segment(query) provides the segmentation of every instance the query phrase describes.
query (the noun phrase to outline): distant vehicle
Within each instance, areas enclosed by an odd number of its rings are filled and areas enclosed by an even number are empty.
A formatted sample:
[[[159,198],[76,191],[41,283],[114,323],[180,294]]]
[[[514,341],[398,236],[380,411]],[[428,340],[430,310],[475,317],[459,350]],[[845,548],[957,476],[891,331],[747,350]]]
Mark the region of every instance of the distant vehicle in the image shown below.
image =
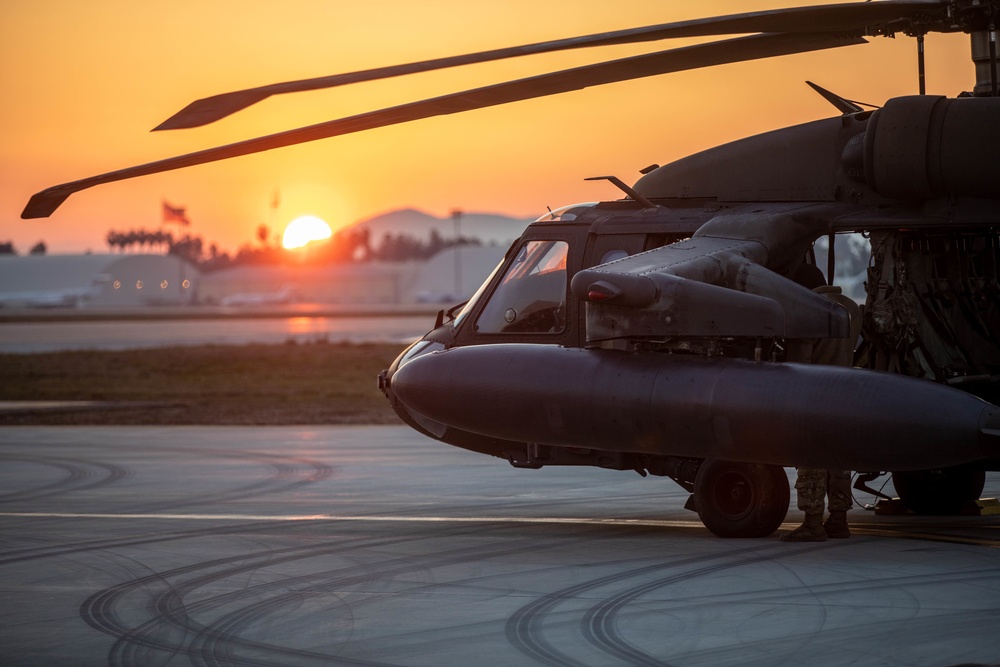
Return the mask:
[[[23,217],[47,216],[70,194],[93,185],[436,115],[442,115],[675,71],[863,43],[866,37],[905,35],[918,39],[919,95],[893,98],[875,111],[814,85],[837,110],[837,116],[736,141],[663,166],[651,166],[633,187],[607,176],[626,196],[620,200],[560,208],[530,226],[470,301],[441,315],[434,330],[403,352],[378,380],[401,419],[430,438],[505,459],[518,468],[583,465],[669,477],[693,493],[689,504],[713,533],[732,537],[769,535],[789,509],[789,489],[782,465],[892,472],[901,498],[918,511],[948,512],[980,494],[985,470],[1000,470],[1000,100],[997,96],[996,0],[919,0],[819,5],[669,23],[253,89],[196,101],[157,129],[200,126],[275,94],[557,50],[681,37],[740,34],[749,36],[625,58],[415,102],[105,174],[49,188],[31,198]],[[845,233],[861,233],[872,241],[862,332],[852,368],[798,363],[791,349],[809,349],[820,342],[850,339],[849,311],[810,289],[834,281],[835,251],[818,267],[813,244]],[[923,94],[923,38],[928,32],[970,33],[977,85],[956,100]]]
[[[98,289],[94,287],[57,290],[39,290],[0,292],[0,308],[55,308],[78,307],[98,294]]]

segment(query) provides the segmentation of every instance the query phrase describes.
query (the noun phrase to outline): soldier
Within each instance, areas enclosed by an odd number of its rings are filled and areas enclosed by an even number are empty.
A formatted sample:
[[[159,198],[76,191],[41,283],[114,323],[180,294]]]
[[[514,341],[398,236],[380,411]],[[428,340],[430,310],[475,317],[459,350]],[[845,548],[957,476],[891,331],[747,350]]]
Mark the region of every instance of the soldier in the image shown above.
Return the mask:
[[[851,471],[806,468],[798,468],[795,486],[797,494],[797,507],[805,513],[805,519],[802,525],[780,538],[784,542],[821,542],[831,538],[847,538],[851,536],[845,513],[851,509],[853,501],[850,486]],[[849,338],[820,340],[812,344],[805,343],[789,350],[790,361],[847,366],[853,365],[854,346],[860,333],[861,315],[859,306],[852,300],[842,294],[839,287],[823,285],[813,289],[818,293],[844,306],[849,313],[851,334]],[[829,518],[823,522],[825,496],[829,496]]]
[[[828,537],[839,538],[847,538],[851,536],[845,513],[852,507],[852,497],[850,489],[851,471],[831,470],[808,468],[798,468],[795,486],[797,493],[797,507],[805,513],[804,523],[793,531],[781,537],[782,541],[791,542],[817,542],[826,541]],[[829,494],[829,518],[823,523],[824,501]]]

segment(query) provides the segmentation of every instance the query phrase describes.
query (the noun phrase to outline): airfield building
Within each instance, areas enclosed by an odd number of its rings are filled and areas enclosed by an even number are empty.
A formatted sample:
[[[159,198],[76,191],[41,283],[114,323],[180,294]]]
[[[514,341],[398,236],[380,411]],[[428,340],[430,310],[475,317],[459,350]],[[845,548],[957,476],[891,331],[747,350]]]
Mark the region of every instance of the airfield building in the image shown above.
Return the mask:
[[[195,305],[247,306],[291,303],[356,304],[456,303],[468,299],[503,257],[504,247],[492,245],[450,248],[423,262],[333,264],[324,266],[242,266],[201,274],[196,267],[172,255],[119,255],[115,254],[0,256],[0,308],[69,308],[138,307],[166,305]]]
[[[0,256],[0,307],[125,307],[192,304],[197,301],[200,274],[194,266],[172,255],[139,255],[91,254],[87,255],[52,255]]]
[[[318,266],[243,266],[211,272],[202,278],[199,288],[199,302],[205,304],[246,306],[301,302],[333,304],[393,304],[423,302],[456,302],[469,298],[503,257],[504,247],[494,246],[466,246],[444,250],[425,262],[374,263],[355,263]]]

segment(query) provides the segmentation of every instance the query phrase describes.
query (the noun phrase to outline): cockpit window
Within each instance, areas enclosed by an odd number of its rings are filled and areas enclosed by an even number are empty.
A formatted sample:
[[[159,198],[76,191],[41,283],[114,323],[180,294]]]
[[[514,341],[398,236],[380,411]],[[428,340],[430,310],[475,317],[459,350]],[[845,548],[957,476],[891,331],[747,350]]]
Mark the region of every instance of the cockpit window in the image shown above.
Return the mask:
[[[478,318],[475,329],[479,333],[558,333],[564,331],[567,287],[566,264],[568,245],[565,241],[540,241],[534,240],[523,244]]]

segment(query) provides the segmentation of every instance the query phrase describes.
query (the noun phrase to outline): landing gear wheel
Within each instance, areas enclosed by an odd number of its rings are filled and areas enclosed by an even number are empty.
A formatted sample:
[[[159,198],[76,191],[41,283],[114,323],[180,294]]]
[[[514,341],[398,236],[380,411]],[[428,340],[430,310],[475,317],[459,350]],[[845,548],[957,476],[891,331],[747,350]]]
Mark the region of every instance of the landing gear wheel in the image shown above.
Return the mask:
[[[718,460],[707,460],[701,465],[695,480],[694,498],[699,516],[706,527],[717,536],[729,538],[742,538],[765,537],[772,534],[781,524],[788,512],[790,496],[787,476],[781,467],[773,465],[731,462]]]
[[[904,504],[916,514],[935,515],[958,515],[967,502],[978,499],[983,491],[986,472],[965,467],[951,467],[933,470],[903,471],[892,472],[892,481],[897,493]]]

